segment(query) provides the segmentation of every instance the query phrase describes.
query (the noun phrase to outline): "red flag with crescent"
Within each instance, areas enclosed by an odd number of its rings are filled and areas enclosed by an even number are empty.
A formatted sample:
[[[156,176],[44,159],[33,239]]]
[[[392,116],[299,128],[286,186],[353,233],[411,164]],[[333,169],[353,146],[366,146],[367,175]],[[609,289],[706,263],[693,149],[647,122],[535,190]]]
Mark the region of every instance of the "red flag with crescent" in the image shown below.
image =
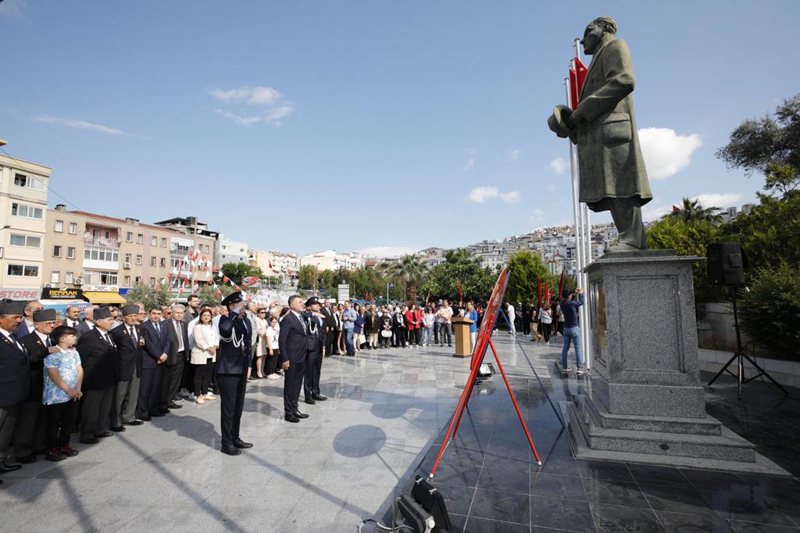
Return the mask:
[[[574,68],[569,68],[569,78],[571,99],[570,103],[572,110],[577,109],[580,93],[581,92],[588,69],[578,58],[574,58]]]

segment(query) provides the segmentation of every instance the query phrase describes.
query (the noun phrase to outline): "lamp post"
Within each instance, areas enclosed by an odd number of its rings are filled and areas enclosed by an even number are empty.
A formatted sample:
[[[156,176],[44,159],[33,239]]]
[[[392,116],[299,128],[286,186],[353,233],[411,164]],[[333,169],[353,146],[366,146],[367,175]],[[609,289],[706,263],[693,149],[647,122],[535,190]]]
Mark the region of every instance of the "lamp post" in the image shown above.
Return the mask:
[[[395,287],[395,284],[393,283],[387,283],[387,295],[386,302],[388,306],[389,300],[389,292],[390,288]]]

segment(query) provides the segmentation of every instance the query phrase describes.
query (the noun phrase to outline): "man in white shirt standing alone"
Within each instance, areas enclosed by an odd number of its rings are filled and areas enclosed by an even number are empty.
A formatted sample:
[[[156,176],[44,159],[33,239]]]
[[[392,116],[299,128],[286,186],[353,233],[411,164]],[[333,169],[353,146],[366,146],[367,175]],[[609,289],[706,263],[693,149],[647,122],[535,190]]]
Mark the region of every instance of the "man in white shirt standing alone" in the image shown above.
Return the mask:
[[[507,315],[509,323],[509,333],[514,336],[516,336],[515,323],[515,309],[512,303],[508,301],[507,306]]]

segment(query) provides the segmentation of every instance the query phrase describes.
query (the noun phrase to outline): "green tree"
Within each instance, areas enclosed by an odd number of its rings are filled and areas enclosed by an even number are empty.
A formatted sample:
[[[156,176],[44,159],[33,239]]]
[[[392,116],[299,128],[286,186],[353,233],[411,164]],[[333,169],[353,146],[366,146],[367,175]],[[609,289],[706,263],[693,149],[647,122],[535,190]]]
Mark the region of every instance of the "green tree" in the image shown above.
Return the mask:
[[[309,290],[315,286],[317,280],[318,274],[316,267],[309,265],[302,265],[298,271],[298,289]]]
[[[445,262],[430,269],[427,277],[421,286],[421,293],[426,297],[430,294],[432,300],[445,299],[452,301],[458,301],[458,285],[461,284],[464,301],[471,300],[482,303],[488,299],[498,276],[487,267],[482,266],[480,260],[471,257],[466,250],[454,250],[446,253]]]
[[[764,267],[755,269],[750,276],[749,292],[742,292],[741,308],[739,314],[743,330],[753,339],[768,350],[771,357],[796,360],[800,359],[800,329],[797,325],[800,314],[800,269],[796,266],[791,266],[784,262],[775,267]]]
[[[706,257],[706,248],[710,243],[718,241],[718,228],[709,220],[696,219],[690,222],[667,215],[657,222],[650,226],[647,232],[648,249],[667,249],[674,250],[677,255],[688,256]],[[707,269],[705,261],[699,261],[693,265],[693,277],[695,293],[695,300],[699,302],[720,301],[723,296],[720,288],[712,285],[708,280]]]
[[[415,255],[408,254],[403,256],[401,260],[392,264],[387,271],[389,277],[399,280],[406,285],[406,297],[412,301],[416,301],[419,286],[424,283],[424,280],[429,270],[427,265],[419,260]]]
[[[722,217],[716,212],[720,209],[714,206],[704,207],[696,200],[692,200],[684,197],[682,201],[682,206],[680,210],[674,211],[665,216],[668,218],[680,221],[690,225],[698,223],[719,222]]]
[[[260,267],[249,265],[245,263],[225,263],[221,269],[221,273],[229,278],[238,285],[242,285],[242,279],[246,277],[255,276],[261,279],[264,275]]]
[[[776,110],[774,117],[768,115],[761,119],[748,119],[734,130],[728,144],[717,151],[716,155],[726,163],[729,168],[742,168],[749,176],[758,171],[765,176],[764,189],[771,194],[777,193],[782,196],[795,190],[800,180],[800,93],[783,102]]]
[[[519,250],[509,256],[507,267],[509,274],[509,281],[506,293],[506,300],[513,302],[536,302],[538,298],[538,286],[537,279],[541,279],[543,284],[546,280],[552,284],[553,280],[549,274],[547,267],[538,255],[534,254],[528,250]]]
[[[173,298],[172,292],[164,286],[160,285],[152,286],[138,283],[127,292],[125,296],[128,303],[140,302],[144,304],[146,311],[156,306],[165,306],[170,304]]]
[[[223,299],[235,290],[231,287],[226,285],[219,285],[218,287],[220,294],[216,295],[216,289],[210,285],[203,285],[200,289],[197,294],[200,299],[201,304],[206,305],[219,305]]]

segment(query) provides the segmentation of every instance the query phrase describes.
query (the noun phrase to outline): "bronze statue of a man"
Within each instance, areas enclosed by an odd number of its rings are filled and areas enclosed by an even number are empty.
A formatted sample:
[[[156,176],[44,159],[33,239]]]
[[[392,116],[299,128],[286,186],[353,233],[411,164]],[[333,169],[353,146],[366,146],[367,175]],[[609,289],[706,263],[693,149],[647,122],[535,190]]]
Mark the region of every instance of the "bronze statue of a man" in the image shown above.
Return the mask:
[[[593,55],[578,101],[578,107],[573,112],[565,106],[558,106],[548,122],[552,130],[562,137],[569,137],[577,144],[580,174],[579,198],[594,212],[609,211],[619,232],[619,245],[612,247],[612,251],[643,250],[647,248],[640,207],[653,199],[639,143],[633,105],[634,75],[629,49],[623,40],[615,39],[617,25],[611,17],[598,17],[586,27],[581,43],[586,55]]]

